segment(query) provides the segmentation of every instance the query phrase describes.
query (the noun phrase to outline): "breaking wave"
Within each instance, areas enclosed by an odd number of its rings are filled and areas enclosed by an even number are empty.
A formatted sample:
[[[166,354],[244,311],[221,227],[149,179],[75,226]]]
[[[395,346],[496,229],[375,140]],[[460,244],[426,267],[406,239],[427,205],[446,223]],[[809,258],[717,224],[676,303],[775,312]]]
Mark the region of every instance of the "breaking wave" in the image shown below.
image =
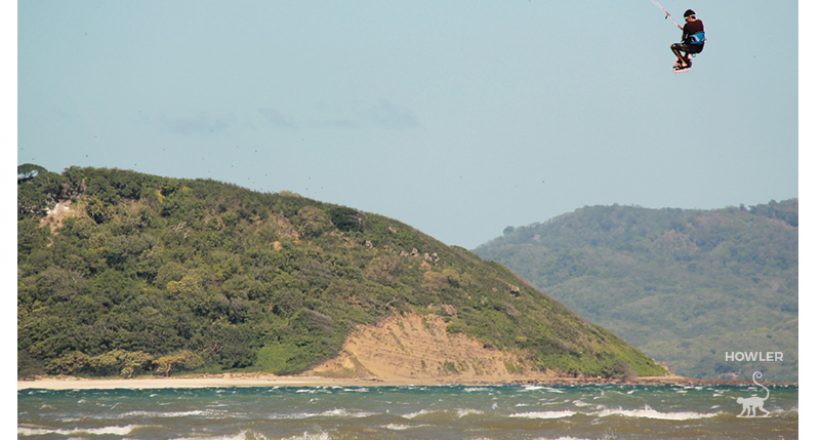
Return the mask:
[[[574,411],[566,410],[561,411],[549,411],[533,412],[515,413],[510,415],[510,417],[518,418],[537,419],[556,419],[560,418],[571,417],[577,413]]]
[[[23,436],[38,436],[54,434],[62,435],[66,436],[83,434],[100,435],[117,435],[121,436],[128,435],[134,430],[144,426],[138,425],[128,425],[124,426],[110,426],[98,428],[55,429],[23,427],[18,427],[18,435]]]
[[[616,416],[665,420],[673,420],[680,421],[685,420],[702,419],[714,417],[721,413],[703,413],[687,411],[675,412],[660,412],[648,406],[643,409],[626,410],[621,408],[615,409],[604,409],[596,414],[601,417]]]
[[[206,416],[204,417],[221,416],[227,413],[225,411],[221,411],[209,409],[204,410],[178,411],[163,412],[149,411],[133,411],[122,413],[116,417],[120,419],[137,417],[150,418],[164,418],[185,417]]]
[[[272,420],[296,420],[320,417],[358,418],[362,418],[375,415],[378,413],[363,411],[349,411],[343,408],[336,408],[331,410],[327,410],[322,412],[308,412],[288,414],[271,414],[268,418]]]

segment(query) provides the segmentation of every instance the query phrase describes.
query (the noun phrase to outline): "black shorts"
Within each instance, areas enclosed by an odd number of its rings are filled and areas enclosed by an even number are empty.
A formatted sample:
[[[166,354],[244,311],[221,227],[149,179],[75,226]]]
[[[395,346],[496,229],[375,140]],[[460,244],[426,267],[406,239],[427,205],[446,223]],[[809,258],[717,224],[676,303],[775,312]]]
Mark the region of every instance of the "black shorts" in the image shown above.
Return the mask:
[[[675,43],[670,47],[674,50],[675,49],[685,52],[689,54],[696,54],[701,52],[704,48],[704,44],[695,44],[679,43]]]

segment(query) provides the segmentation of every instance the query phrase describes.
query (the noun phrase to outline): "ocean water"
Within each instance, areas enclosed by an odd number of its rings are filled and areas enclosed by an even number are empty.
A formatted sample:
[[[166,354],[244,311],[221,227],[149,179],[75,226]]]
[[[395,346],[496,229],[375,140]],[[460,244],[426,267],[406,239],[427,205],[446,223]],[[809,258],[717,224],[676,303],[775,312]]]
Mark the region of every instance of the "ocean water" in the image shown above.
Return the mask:
[[[316,387],[278,387],[134,390],[23,390],[18,392],[18,438],[33,439],[179,439],[194,440],[345,439],[741,439],[796,439],[798,422],[797,387],[771,387],[771,394],[763,408],[771,413],[768,417],[740,418],[741,407],[736,401],[737,397],[766,396],[759,388],[742,386],[629,386],[607,385],[559,386],[504,385],[498,386]]]

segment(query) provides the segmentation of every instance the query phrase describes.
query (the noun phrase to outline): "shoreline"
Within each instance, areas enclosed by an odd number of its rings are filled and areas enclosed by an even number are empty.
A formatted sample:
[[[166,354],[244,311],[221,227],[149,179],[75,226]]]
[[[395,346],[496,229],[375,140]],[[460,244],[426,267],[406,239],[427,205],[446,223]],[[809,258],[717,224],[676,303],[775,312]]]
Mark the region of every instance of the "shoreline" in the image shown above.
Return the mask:
[[[160,389],[177,388],[267,387],[326,387],[330,386],[347,387],[399,386],[496,385],[601,385],[606,384],[629,385],[684,385],[688,386],[717,385],[749,385],[752,381],[705,379],[699,379],[677,376],[636,377],[626,380],[561,377],[545,380],[530,380],[496,381],[489,380],[463,381],[448,381],[446,377],[438,379],[424,378],[415,379],[409,378],[378,380],[380,379],[338,378],[319,376],[282,376],[258,373],[226,373],[206,375],[184,375],[168,377],[142,376],[129,379],[117,377],[89,378],[66,376],[45,376],[16,381],[18,391],[33,389],[58,390]],[[797,386],[797,383],[773,383],[771,384]]]

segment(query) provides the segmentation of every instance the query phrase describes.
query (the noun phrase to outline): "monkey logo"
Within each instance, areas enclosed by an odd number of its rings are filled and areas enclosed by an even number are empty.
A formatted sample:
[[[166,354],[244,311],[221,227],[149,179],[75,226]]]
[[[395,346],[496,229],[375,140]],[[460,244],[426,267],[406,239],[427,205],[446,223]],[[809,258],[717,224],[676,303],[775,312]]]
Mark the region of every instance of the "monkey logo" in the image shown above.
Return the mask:
[[[747,417],[767,417],[771,413],[763,408],[764,402],[769,399],[770,394],[769,389],[756,380],[762,378],[762,372],[756,371],[753,375],[752,379],[755,384],[766,391],[766,396],[762,398],[755,395],[751,397],[743,398],[741,397],[737,398],[737,403],[742,405],[742,412],[736,416],[742,418]],[[764,413],[764,415],[758,416],[757,413],[757,409]]]

